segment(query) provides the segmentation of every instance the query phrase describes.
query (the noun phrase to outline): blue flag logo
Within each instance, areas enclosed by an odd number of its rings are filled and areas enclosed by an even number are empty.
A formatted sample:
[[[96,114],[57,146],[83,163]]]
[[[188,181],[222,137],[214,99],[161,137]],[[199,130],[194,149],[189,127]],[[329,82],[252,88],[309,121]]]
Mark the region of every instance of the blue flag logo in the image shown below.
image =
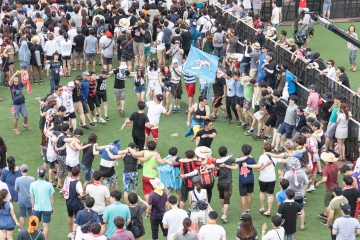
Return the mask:
[[[183,72],[195,76],[204,80],[212,83],[215,81],[217,69],[218,69],[218,63],[219,57],[204,52],[192,46],[189,53],[188,57],[184,65]]]

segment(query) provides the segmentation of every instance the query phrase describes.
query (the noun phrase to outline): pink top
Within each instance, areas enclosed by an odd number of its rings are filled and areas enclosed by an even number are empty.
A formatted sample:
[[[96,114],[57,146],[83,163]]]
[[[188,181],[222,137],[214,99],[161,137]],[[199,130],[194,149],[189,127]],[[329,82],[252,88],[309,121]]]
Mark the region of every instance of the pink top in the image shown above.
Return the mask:
[[[318,114],[319,107],[318,106],[319,98],[319,94],[315,92],[313,93],[309,93],[309,94],[308,98],[307,103],[310,107],[312,109],[312,113],[317,114]]]

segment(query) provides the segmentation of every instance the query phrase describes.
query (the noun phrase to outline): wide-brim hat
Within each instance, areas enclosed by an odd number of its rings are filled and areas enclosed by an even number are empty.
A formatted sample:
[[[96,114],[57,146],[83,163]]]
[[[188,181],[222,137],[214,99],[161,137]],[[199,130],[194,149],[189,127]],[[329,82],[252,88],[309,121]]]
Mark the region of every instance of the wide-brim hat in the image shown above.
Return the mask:
[[[247,76],[244,76],[243,78],[242,76],[241,83],[243,86],[246,86],[250,84],[251,77]]]
[[[326,162],[334,162],[338,160],[338,157],[337,159],[333,153],[331,153],[323,152],[321,155],[321,159]]]
[[[203,146],[199,146],[201,147],[197,147],[195,150],[195,154],[199,157],[202,158],[206,158],[207,155],[211,155],[212,154],[212,150],[210,148]]]
[[[156,189],[164,189],[165,187],[163,183],[161,182],[159,178],[155,178],[155,179],[150,180],[151,185]]]
[[[254,42],[256,43],[252,44],[252,47],[255,49],[259,50],[261,47],[259,43],[258,42]]]
[[[119,20],[119,26],[123,28],[129,28],[130,24],[130,22],[127,18],[123,18]]]
[[[295,42],[293,38],[289,38],[286,40],[289,45],[294,45],[295,43]]]

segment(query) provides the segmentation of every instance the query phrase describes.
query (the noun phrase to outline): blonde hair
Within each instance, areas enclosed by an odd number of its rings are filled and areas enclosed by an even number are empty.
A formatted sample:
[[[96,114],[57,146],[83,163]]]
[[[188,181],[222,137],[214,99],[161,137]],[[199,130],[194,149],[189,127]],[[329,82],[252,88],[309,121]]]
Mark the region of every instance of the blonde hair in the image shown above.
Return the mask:
[[[38,41],[37,37],[32,37],[31,40],[32,43],[37,44],[38,42]]]
[[[294,148],[294,144],[291,140],[287,140],[284,142],[284,146],[285,148],[290,150]]]

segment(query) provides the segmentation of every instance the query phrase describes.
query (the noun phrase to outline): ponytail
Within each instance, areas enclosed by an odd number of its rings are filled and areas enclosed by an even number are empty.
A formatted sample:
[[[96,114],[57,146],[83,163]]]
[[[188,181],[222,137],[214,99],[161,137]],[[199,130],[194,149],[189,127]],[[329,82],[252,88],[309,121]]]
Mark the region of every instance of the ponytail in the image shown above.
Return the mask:
[[[13,174],[15,171],[15,158],[13,156],[9,156],[7,159],[8,167],[10,172],[11,171]]]
[[[189,231],[190,225],[191,227],[192,222],[190,218],[185,218],[183,221],[183,235],[186,235]]]

